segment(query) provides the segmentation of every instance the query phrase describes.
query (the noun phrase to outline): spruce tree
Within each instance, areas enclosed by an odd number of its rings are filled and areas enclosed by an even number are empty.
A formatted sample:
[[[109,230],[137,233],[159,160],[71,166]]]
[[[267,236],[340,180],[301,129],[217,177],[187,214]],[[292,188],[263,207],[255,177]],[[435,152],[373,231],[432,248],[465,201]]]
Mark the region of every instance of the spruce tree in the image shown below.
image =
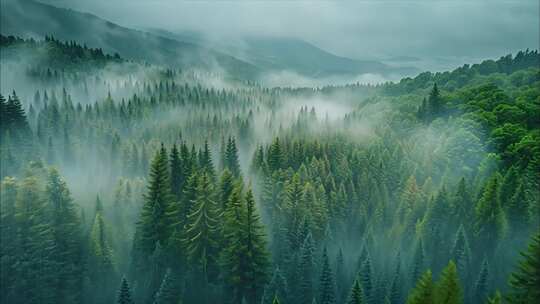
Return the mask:
[[[278,266],[273,273],[272,277],[270,281],[265,288],[263,296],[261,303],[264,304],[271,304],[274,298],[286,299],[288,295],[288,288],[287,281]]]
[[[505,223],[504,212],[501,207],[498,193],[499,189],[499,179],[496,174],[487,182],[487,184],[480,199],[477,203],[475,209],[475,233],[479,242],[478,246],[483,246],[484,250],[491,253],[494,251],[498,243],[498,240],[502,238],[505,228]]]
[[[445,304],[458,304],[462,303],[463,298],[462,291],[459,280],[455,263],[451,260],[448,265],[443,270],[437,283],[435,289],[435,297],[436,303]]]
[[[187,250],[188,263],[200,273],[205,281],[214,276],[215,269],[217,261],[217,247],[218,243],[217,208],[215,200],[214,190],[209,177],[205,171],[198,180],[194,204],[190,213],[187,218],[185,245]]]
[[[162,245],[166,245],[171,232],[170,229],[170,223],[171,219],[166,214],[170,207],[172,196],[170,192],[170,186],[167,154],[165,149],[162,144],[161,149],[157,152],[152,162],[147,192],[144,197],[145,201],[141,211],[140,218],[138,224],[140,231],[140,237],[141,247],[147,256],[152,254],[155,249],[158,242]]]
[[[325,247],[323,251],[322,262],[322,270],[320,280],[319,290],[320,294],[319,299],[319,304],[335,304],[335,284],[333,278],[332,271],[330,267],[329,261],[326,248]]]
[[[509,280],[510,290],[506,298],[509,303],[516,304],[535,303],[540,297],[540,289],[537,287],[540,286],[540,233],[537,232],[533,237],[526,251],[521,253],[522,258],[514,271],[511,275]]]
[[[229,137],[226,148],[225,153],[225,164],[224,168],[226,168],[236,177],[240,176],[240,168],[238,152],[235,139],[234,137]]]
[[[525,186],[522,180],[517,187],[514,194],[507,203],[506,216],[511,234],[514,236],[518,236],[527,230],[530,218],[529,217],[529,205],[526,191]]]
[[[128,283],[125,277],[123,277],[122,280],[120,288],[118,292],[117,300],[117,304],[134,304],[134,302],[132,299],[130,288]]]
[[[362,288],[358,279],[356,279],[351,290],[349,298],[347,304],[361,304],[365,303],[363,297],[363,293]]]
[[[514,195],[520,183],[517,170],[515,166],[511,166],[507,171],[502,180],[500,184],[499,194],[498,192],[500,203],[503,209],[508,210],[510,209],[506,206]]]
[[[50,169],[46,187],[46,194],[48,206],[51,213],[51,227],[54,245],[54,263],[57,268],[56,273],[58,276],[57,280],[56,295],[57,304],[66,301],[81,301],[80,285],[82,282],[82,232],[80,226],[80,220],[74,203],[66,183],[55,169]]]
[[[484,260],[481,267],[480,272],[474,286],[474,301],[477,303],[482,303],[486,302],[488,294],[488,287],[489,271],[489,267],[488,262],[485,258]]]
[[[428,270],[423,274],[421,275],[414,288],[410,293],[406,303],[409,304],[426,304],[435,303],[435,294],[434,285],[432,279],[432,274],[430,270]]]
[[[178,304],[180,296],[179,289],[180,288],[178,279],[176,274],[173,273],[169,267],[164,276],[159,289],[156,294],[154,298],[154,304]]]

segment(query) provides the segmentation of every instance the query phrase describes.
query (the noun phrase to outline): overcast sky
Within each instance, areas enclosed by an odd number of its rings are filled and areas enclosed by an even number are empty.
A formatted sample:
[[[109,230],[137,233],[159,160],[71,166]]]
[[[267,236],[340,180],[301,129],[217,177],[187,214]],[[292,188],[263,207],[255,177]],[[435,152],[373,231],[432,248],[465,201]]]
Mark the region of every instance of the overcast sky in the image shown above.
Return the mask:
[[[41,0],[45,2],[88,12],[128,27],[145,28],[160,28],[173,31],[196,30],[215,37],[247,35],[277,35],[301,38],[335,54],[357,58],[387,57],[392,56],[485,58],[498,56],[524,48],[539,49],[539,13],[539,0],[489,1],[470,0],[466,1],[438,1],[428,0],[406,1],[203,1],[155,0]]]

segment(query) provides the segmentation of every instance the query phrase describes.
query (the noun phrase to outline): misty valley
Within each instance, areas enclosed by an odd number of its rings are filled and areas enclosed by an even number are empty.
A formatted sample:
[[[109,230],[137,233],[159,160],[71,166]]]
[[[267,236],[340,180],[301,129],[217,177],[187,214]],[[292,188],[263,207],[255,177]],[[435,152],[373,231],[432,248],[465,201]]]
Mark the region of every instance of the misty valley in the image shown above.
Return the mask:
[[[540,55],[537,49],[523,49],[436,72],[370,60],[357,60],[336,56],[299,41],[261,38],[246,40],[246,51],[155,30],[147,32],[122,27],[94,16],[33,1],[2,0],[0,47],[0,303],[12,304],[42,303],[269,304],[413,304],[540,303]]]

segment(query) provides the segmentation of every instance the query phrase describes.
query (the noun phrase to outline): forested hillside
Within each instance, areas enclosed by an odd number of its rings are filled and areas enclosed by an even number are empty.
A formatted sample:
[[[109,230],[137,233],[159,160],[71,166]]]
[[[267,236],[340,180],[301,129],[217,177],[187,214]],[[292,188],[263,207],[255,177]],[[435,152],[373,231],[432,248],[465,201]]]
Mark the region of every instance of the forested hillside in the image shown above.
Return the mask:
[[[2,75],[0,102],[1,253],[0,303],[286,303],[317,304],[478,303],[536,303],[540,294],[540,54],[529,50],[442,73],[425,73],[393,83],[374,85],[355,84],[314,88],[268,88],[255,82],[239,81],[221,74],[140,63],[75,41],[65,42],[49,36],[44,40],[26,40],[11,36],[0,36]]]

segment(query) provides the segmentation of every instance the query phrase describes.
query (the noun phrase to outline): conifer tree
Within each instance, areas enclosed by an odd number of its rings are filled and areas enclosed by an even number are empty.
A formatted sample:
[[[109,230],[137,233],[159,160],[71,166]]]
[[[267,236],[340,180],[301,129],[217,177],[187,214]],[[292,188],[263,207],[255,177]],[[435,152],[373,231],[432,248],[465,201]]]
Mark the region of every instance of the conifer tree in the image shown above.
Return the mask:
[[[540,233],[536,233],[533,237],[526,251],[521,253],[522,257],[514,272],[511,275],[509,280],[510,290],[506,299],[509,303],[516,304],[535,303],[536,300],[540,299],[540,289],[537,287],[540,286]]]
[[[486,252],[492,253],[496,247],[499,239],[504,235],[505,223],[504,213],[501,207],[498,193],[499,189],[499,178],[495,174],[488,182],[484,190],[480,199],[477,203],[475,209],[475,232],[479,242],[479,246],[484,246]]]
[[[314,296],[313,283],[312,279],[314,275],[314,249],[315,251],[313,240],[311,233],[308,233],[305,239],[301,248],[299,269],[300,273],[300,287],[299,291],[301,299],[302,299],[300,303],[310,304],[312,301]]]
[[[347,304],[361,304],[365,303],[363,297],[363,293],[362,288],[358,279],[357,278],[354,282]]]
[[[184,172],[183,171],[182,164],[179,152],[176,143],[171,150],[170,155],[170,186],[171,192],[174,196],[174,197],[177,202],[180,200],[185,180]]]
[[[435,297],[436,303],[447,304],[458,304],[462,303],[462,291],[459,280],[455,263],[451,260],[448,265],[443,270],[437,283],[435,289]]]
[[[499,194],[498,192],[500,203],[503,209],[508,210],[507,205],[511,198],[513,197],[520,182],[518,176],[517,170],[515,166],[511,166],[507,171],[502,180],[500,184]]]
[[[175,304],[179,302],[180,293],[179,292],[179,288],[180,288],[178,279],[176,274],[173,273],[169,267],[164,276],[159,289],[155,296],[153,304]]]
[[[134,302],[132,299],[130,288],[128,283],[125,277],[123,277],[119,291],[118,290],[117,304],[134,304]]]
[[[205,281],[214,275],[217,259],[218,232],[217,229],[217,208],[213,188],[207,173],[202,173],[198,180],[198,184],[196,190],[196,197],[190,213],[187,218],[187,228],[185,241],[186,245],[188,260],[191,266],[198,270]]]
[[[260,302],[263,304],[271,304],[276,297],[282,299],[286,299],[288,292],[288,287],[287,282],[280,269],[277,266],[273,273],[272,277],[270,281],[265,288],[262,301]]]
[[[412,278],[412,282],[417,282],[420,277],[424,268],[424,262],[425,256],[421,238],[420,240],[419,238],[414,254],[413,259],[412,272],[411,274]]]
[[[283,154],[279,138],[276,138],[272,143],[269,149],[267,157],[267,163],[270,170],[270,172],[272,172],[281,168],[283,168],[284,164]]]
[[[364,298],[367,304],[373,303],[374,293],[374,289],[373,287],[374,283],[372,277],[372,272],[371,259],[369,255],[370,254],[366,254],[365,260],[362,262],[361,267],[360,273],[358,275],[361,281],[361,284],[363,288]]]
[[[320,304],[335,304],[335,287],[331,268],[330,267],[329,261],[326,248],[325,247],[323,251],[322,262],[322,270],[320,279],[319,292],[320,292],[319,301]]]
[[[240,174],[240,168],[238,152],[235,139],[234,137],[229,137],[226,148],[225,153],[225,165],[224,167],[228,169],[234,176],[238,177]]]
[[[56,299],[57,303],[61,303],[65,301],[81,301],[80,284],[82,284],[82,255],[81,251],[82,247],[82,232],[80,228],[80,220],[69,190],[66,183],[55,169],[50,169],[46,187],[46,194],[48,206],[51,211],[51,227],[54,245],[54,251],[53,256],[57,274]]]
[[[432,274],[430,270],[427,270],[419,279],[416,284],[415,288],[411,292],[407,300],[406,304],[424,304],[435,303],[435,292],[433,283],[432,278]]]
[[[509,227],[512,235],[516,236],[526,231],[529,223],[529,205],[525,188],[524,182],[520,182],[516,189],[514,194],[506,204],[506,212],[505,212]]]
[[[170,185],[168,168],[168,160],[166,151],[162,144],[161,149],[157,152],[152,162],[147,193],[145,195],[145,201],[141,211],[140,218],[138,224],[140,231],[140,237],[141,247],[148,256],[154,251],[158,242],[162,245],[166,245],[170,234],[170,219],[166,214],[170,207],[172,197],[170,191]]]
[[[474,286],[474,301],[478,303],[484,303],[488,299],[487,294],[488,296],[488,289],[489,267],[488,262],[485,258],[484,260],[481,267],[480,272]]]

